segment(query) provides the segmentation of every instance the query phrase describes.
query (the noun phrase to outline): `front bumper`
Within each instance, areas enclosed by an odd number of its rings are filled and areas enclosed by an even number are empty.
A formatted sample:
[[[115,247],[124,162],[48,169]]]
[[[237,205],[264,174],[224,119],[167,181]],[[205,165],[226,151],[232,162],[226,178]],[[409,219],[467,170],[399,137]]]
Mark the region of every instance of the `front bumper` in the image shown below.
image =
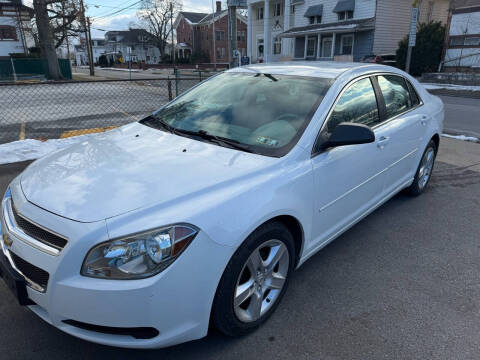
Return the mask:
[[[83,260],[89,249],[95,245],[108,239],[105,222],[83,224],[54,215],[26,201],[21,192],[12,184],[13,200],[16,208],[22,215],[59,233],[68,235],[69,241],[66,247],[56,256],[42,251],[20,238],[13,232],[6,232],[12,241],[9,247],[3,246],[4,254],[14,254],[29,263],[49,273],[48,285],[44,293],[31,286],[26,286],[28,298],[36,304],[28,307],[35,313],[50,324],[67,333],[86,340],[107,345],[134,348],[155,348],[169,346],[203,337],[207,334],[211,308],[217,285],[233,252],[232,248],[220,245],[210,239],[204,232],[200,232],[181,256],[169,267],[157,276],[139,280],[107,280],[84,277],[79,274]],[[155,329],[154,337],[140,338],[126,334],[122,331],[116,332],[103,331],[99,327],[121,329]],[[2,231],[7,230],[2,215]],[[79,323],[93,326],[78,326]]]

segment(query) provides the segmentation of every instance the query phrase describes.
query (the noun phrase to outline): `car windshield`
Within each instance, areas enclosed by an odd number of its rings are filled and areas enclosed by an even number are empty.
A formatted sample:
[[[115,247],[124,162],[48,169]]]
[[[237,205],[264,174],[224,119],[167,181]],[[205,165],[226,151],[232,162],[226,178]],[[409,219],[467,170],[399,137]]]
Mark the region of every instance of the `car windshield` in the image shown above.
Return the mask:
[[[285,75],[273,75],[257,73],[223,73],[207,81],[186,93],[141,122],[145,125],[170,131],[176,134],[214,143],[218,145],[279,158],[289,152],[298,141],[331,84],[332,79],[302,77]]]

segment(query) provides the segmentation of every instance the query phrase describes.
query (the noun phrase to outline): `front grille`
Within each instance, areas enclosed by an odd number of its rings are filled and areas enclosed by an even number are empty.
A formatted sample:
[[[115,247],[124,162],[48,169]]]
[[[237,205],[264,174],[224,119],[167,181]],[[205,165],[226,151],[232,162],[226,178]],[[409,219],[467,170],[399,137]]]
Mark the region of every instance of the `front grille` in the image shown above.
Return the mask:
[[[37,240],[38,241],[55,248],[59,250],[63,249],[67,245],[67,240],[42,228],[31,222],[27,220],[18,214],[15,208],[12,203],[12,212],[14,216],[15,221],[18,227],[27,235]]]
[[[15,253],[9,252],[16,268],[26,277],[33,282],[41,287],[46,291],[48,283],[49,277],[49,273],[33,265],[14,254]]]

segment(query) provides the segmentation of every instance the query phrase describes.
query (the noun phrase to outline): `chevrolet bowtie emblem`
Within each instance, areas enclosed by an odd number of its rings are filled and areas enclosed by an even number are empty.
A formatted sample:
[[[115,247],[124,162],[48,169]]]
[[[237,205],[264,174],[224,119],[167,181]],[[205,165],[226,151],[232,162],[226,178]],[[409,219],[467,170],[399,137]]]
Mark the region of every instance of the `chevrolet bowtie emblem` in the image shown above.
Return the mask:
[[[8,235],[4,233],[2,234],[3,242],[4,243],[6,247],[10,247],[13,243],[13,240],[7,236]]]

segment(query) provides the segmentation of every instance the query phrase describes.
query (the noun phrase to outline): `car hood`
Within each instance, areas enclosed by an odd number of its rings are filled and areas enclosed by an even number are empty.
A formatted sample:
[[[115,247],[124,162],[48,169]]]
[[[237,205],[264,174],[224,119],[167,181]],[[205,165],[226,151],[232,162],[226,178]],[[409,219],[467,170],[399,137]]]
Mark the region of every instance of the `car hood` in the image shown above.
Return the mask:
[[[89,139],[47,156],[31,164],[21,176],[21,184],[25,197],[32,203],[57,215],[81,222],[94,222],[109,218],[150,205],[169,202],[205,191],[213,191],[217,188],[263,170],[276,163],[278,159],[239,151],[175,135],[135,123]]]

